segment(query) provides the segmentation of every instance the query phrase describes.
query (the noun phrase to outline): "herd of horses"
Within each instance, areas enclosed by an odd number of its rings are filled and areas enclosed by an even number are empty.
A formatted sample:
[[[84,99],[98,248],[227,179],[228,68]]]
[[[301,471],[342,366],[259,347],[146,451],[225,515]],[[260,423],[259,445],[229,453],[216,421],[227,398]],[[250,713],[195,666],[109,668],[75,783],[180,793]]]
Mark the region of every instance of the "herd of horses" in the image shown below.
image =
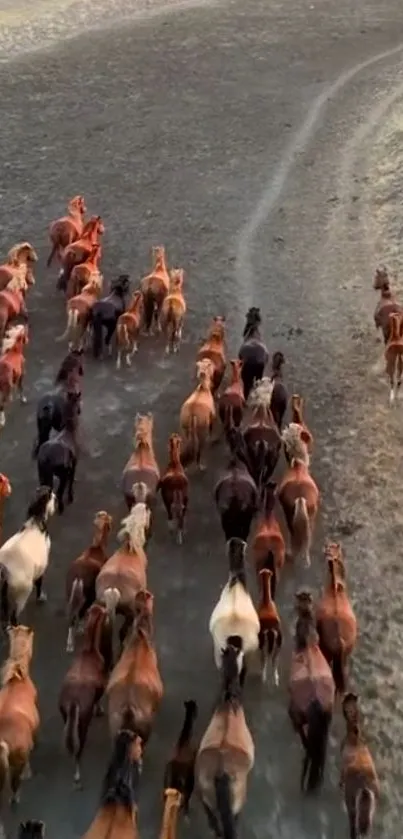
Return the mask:
[[[179,410],[179,431],[169,437],[167,465],[161,469],[155,453],[153,415],[136,415],[132,452],[122,474],[121,487],[128,514],[121,520],[116,551],[107,550],[113,522],[107,511],[96,512],[90,546],[70,564],[66,575],[67,651],[72,657],[58,696],[66,750],[74,762],[74,785],[82,787],[81,762],[91,721],[106,706],[113,748],[97,811],[85,837],[91,839],[138,836],[138,806],[143,760],[164,693],[153,629],[153,595],[147,587],[147,548],[161,495],[172,537],[181,545],[185,537],[192,468],[206,469],[205,452],[219,440],[226,441],[226,465],[213,493],[226,544],[229,577],[210,616],[209,629],[220,687],[211,719],[201,739],[194,735],[198,709],[195,699],[186,700],[183,725],[165,772],[161,839],[174,839],[179,816],[188,817],[191,797],[195,788],[216,839],[236,839],[238,818],[246,801],[248,776],[254,766],[255,748],[243,707],[243,693],[258,675],[266,685],[270,671],[274,691],[279,683],[278,663],[282,653],[283,627],[276,600],[285,566],[310,565],[313,535],[322,498],[310,468],[314,439],[305,421],[302,396],[289,393],[283,375],[285,359],[281,351],[270,356],[263,337],[260,308],[249,308],[237,358],[227,360],[225,317],[215,316],[195,359],[195,387]],[[37,435],[33,448],[39,485],[20,530],[0,546],[0,617],[9,639],[9,653],[0,678],[0,791],[18,802],[22,780],[30,775],[30,759],[40,723],[37,691],[30,675],[34,631],[19,620],[33,590],[38,601],[47,599],[42,584],[52,550],[48,519],[74,500],[74,479],[79,456],[85,353],[91,346],[96,359],[116,344],[118,368],[124,355],[129,366],[141,334],[164,332],[167,352],[179,350],[186,307],[182,269],[167,269],[164,247],[153,248],[153,268],[130,297],[129,276],[122,275],[112,282],[108,296],[102,297],[103,278],[100,270],[102,219],[95,215],[85,222],[86,204],[80,195],[68,203],[68,215],[50,225],[52,249],[47,265],[57,256],[61,264],[57,287],[66,294],[68,353],[55,377],[55,390],[39,399],[37,406]],[[357,694],[348,690],[349,660],[357,641],[357,622],[349,597],[345,561],[341,544],[329,541],[324,548],[325,585],[316,603],[310,588],[301,588],[295,595],[294,647],[288,669],[288,714],[304,750],[300,782],[302,793],[315,793],[323,783],[330,724],[338,704],[345,721],[340,780],[348,815],[350,839],[369,835],[379,795],[379,781],[366,738]],[[14,247],[0,270],[0,374],[1,424],[16,388],[23,400],[24,355],[28,340],[26,298],[34,281],[35,250],[26,242]],[[386,268],[376,271],[374,287],[381,292],[374,321],[384,334],[386,367],[393,402],[401,381],[403,363],[402,310],[392,294]],[[20,825],[20,839],[40,839],[45,831],[42,820]],[[0,510],[12,490],[8,477],[0,474]],[[253,598],[249,583],[250,571],[257,582],[258,600]]]

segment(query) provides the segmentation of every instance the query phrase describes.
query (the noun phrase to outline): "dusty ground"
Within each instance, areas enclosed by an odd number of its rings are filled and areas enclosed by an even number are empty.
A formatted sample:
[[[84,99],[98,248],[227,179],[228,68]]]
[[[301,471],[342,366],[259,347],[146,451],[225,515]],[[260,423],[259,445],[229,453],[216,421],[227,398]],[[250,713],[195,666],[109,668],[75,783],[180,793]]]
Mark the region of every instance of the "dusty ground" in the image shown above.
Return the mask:
[[[317,438],[314,468],[324,495],[324,514],[312,572],[306,576],[298,569],[284,580],[279,601],[285,625],[290,623],[293,589],[304,580],[317,587],[322,579],[321,534],[343,538],[361,633],[352,678],[363,699],[368,729],[384,788],[375,837],[399,836],[403,768],[400,754],[402,663],[400,590],[402,586],[400,537],[401,407],[388,411],[386,386],[373,368],[380,353],[373,330],[371,276],[378,258],[400,268],[400,166],[402,51],[389,52],[402,41],[403,7],[397,2],[264,2],[249,0],[132,20],[132,5],[123,25],[43,50],[50,41],[75,32],[77,17],[60,18],[56,32],[41,11],[22,27],[0,15],[2,49],[0,142],[3,153],[0,221],[2,254],[15,240],[29,238],[40,251],[37,288],[30,300],[32,332],[27,379],[29,405],[12,407],[1,442],[1,468],[11,479],[15,491],[6,511],[7,536],[19,525],[37,479],[29,457],[36,399],[49,385],[63,351],[54,338],[64,330],[63,303],[54,290],[55,272],[45,270],[47,223],[62,212],[67,197],[82,191],[91,209],[105,216],[105,276],[128,269],[135,281],[148,266],[149,247],[161,241],[167,245],[170,261],[187,270],[190,310],[181,357],[166,361],[159,344],[143,344],[135,369],[116,374],[111,364],[86,364],[84,425],[91,454],[80,463],[75,506],[53,525],[53,556],[48,581],[49,603],[40,611],[30,608],[28,617],[36,629],[35,677],[40,688],[42,728],[34,763],[35,777],[24,789],[18,818],[37,817],[47,820],[49,836],[80,837],[92,817],[110,744],[104,722],[95,721],[84,763],[85,793],[71,791],[71,768],[62,753],[57,694],[66,666],[63,585],[66,565],[88,543],[94,511],[105,507],[120,518],[119,476],[130,449],[132,421],[137,410],[155,411],[158,454],[164,460],[168,433],[176,427],[179,404],[191,387],[193,350],[212,314],[228,315],[231,350],[236,351],[245,308],[254,301],[265,311],[268,345],[286,352],[288,382],[307,397],[308,417]],[[194,479],[186,545],[179,551],[169,543],[162,512],[150,553],[150,584],[156,595],[156,626],[166,695],[148,755],[141,799],[141,835],[155,837],[159,822],[160,790],[164,764],[181,721],[183,700],[195,695],[200,704],[200,731],[207,720],[217,685],[206,624],[226,573],[222,539],[211,502],[212,487],[224,457],[215,453],[208,474]],[[284,839],[339,839],[347,829],[337,787],[339,721],[335,721],[326,787],[317,802],[302,801],[298,792],[299,751],[285,713],[288,654],[282,663],[282,687],[276,692],[252,683],[247,688],[247,709],[258,752],[241,834]],[[88,3],[82,26],[106,24],[103,5]],[[190,837],[205,836],[205,824],[195,804]],[[38,52],[25,56],[19,52],[34,45]]]

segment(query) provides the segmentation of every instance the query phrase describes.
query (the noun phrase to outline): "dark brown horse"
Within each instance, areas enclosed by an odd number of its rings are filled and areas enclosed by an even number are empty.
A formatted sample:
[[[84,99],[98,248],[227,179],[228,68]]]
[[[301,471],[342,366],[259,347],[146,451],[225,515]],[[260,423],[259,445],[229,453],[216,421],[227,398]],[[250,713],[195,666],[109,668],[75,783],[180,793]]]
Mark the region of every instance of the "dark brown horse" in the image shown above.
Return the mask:
[[[161,477],[157,488],[160,490],[162,499],[168,516],[168,526],[171,531],[176,531],[178,544],[182,544],[183,540],[184,524],[188,504],[189,494],[189,481],[180,460],[181,446],[181,437],[176,434],[172,434],[169,439],[169,460],[166,468]]]
[[[288,404],[288,391],[283,380],[283,369],[285,362],[284,354],[277,350],[273,355],[271,365],[271,381],[273,384],[273,388],[270,406],[270,409],[279,431],[281,431]]]
[[[80,394],[72,394],[67,404],[63,428],[58,435],[40,445],[37,456],[37,467],[40,484],[53,490],[54,480],[58,479],[58,485],[56,493],[58,504],[58,511],[61,515],[64,510],[64,495],[67,490],[67,503],[71,504],[74,499],[74,484],[77,464],[80,450],[79,437]]]
[[[247,400],[255,382],[260,381],[264,374],[265,369],[269,359],[269,353],[261,335],[260,329],[262,321],[260,310],[258,307],[251,307],[248,311],[246,317],[246,323],[243,332],[243,342],[240,348],[238,355],[243,364],[242,369],[242,377],[244,388],[244,397]]]
[[[214,490],[214,498],[220,516],[222,528],[224,532],[226,542],[232,538],[238,538],[245,542],[247,541],[253,519],[258,509],[258,491],[255,483],[245,464],[234,454],[230,459],[226,470],[217,483]]]
[[[344,798],[349,821],[350,839],[359,839],[370,834],[377,804],[380,793],[380,786],[373,758],[363,735],[358,704],[358,696],[350,692],[343,701],[343,714],[346,725],[346,734],[342,744],[341,751],[342,762],[340,778],[340,787],[344,793]]]

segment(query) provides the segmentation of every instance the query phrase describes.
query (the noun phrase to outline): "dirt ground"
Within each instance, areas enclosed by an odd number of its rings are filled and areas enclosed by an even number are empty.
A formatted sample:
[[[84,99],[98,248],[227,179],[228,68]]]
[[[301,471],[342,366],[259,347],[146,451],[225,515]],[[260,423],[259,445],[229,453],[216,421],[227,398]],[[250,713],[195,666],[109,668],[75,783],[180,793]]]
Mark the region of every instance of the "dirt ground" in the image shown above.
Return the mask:
[[[303,581],[318,589],[323,579],[322,537],[341,538],[347,555],[350,584],[361,633],[352,668],[352,684],[362,696],[367,730],[381,778],[382,796],[374,837],[388,839],[399,836],[403,766],[400,752],[402,667],[400,588],[402,581],[400,478],[402,442],[401,405],[390,411],[386,383],[376,368],[382,349],[374,333],[372,275],[379,259],[400,271],[400,169],[403,27],[403,9],[397,0],[354,2],[350,0],[231,2],[139,18],[131,4],[117,27],[103,18],[103,7],[89,1],[78,40],[61,40],[77,30],[61,17],[55,25],[33,11],[24,28],[0,18],[2,116],[0,123],[2,158],[0,241],[2,255],[16,240],[30,239],[40,253],[36,288],[29,298],[32,325],[27,374],[28,406],[12,405],[0,443],[1,468],[14,484],[4,523],[7,537],[20,525],[37,478],[30,458],[36,400],[49,386],[64,348],[54,340],[64,328],[64,306],[55,289],[56,270],[46,271],[48,221],[62,214],[67,197],[83,192],[91,211],[102,213],[106,225],[104,273],[107,279],[128,269],[135,285],[148,266],[150,245],[165,242],[170,262],[186,268],[190,309],[180,356],[166,359],[160,342],[144,341],[133,370],[116,373],[112,363],[86,361],[83,422],[89,453],[80,461],[75,505],[52,525],[53,548],[48,577],[48,604],[39,610],[30,605],[26,618],[36,628],[35,678],[40,689],[41,735],[33,761],[34,778],[24,788],[19,812],[5,820],[13,836],[18,820],[36,816],[48,822],[48,836],[80,837],[93,816],[110,745],[105,721],[94,722],[83,766],[85,791],[72,791],[72,768],[63,753],[56,696],[69,661],[65,653],[64,580],[67,565],[89,542],[93,513],[103,508],[114,514],[116,529],[124,512],[119,489],[120,474],[129,452],[135,412],[154,411],[158,456],[164,462],[168,435],[176,428],[180,403],[192,388],[194,350],[213,314],[227,315],[230,353],[237,352],[245,310],[252,302],[263,309],[268,347],[286,352],[288,386],[306,396],[308,421],[316,437],[313,470],[323,493],[323,510],[310,573],[298,568],[286,573],[278,597],[287,637],[278,691],[252,680],[246,689],[246,710],[258,752],[239,834],[280,839],[338,839],[348,833],[338,787],[340,718],[334,720],[325,789],[315,801],[301,800],[298,789],[300,750],[285,714],[293,591]],[[193,477],[186,544],[180,550],[171,544],[161,509],[150,551],[150,588],[155,592],[157,642],[166,693],[145,765],[140,808],[141,836],[146,839],[159,831],[163,769],[182,719],[182,701],[193,696],[200,704],[200,734],[208,720],[217,687],[207,622],[226,576],[224,545],[212,502],[212,489],[226,458],[220,446],[211,454],[207,474]],[[205,836],[206,824],[195,801],[190,828],[183,828],[183,836]],[[90,25],[104,28],[90,35]]]

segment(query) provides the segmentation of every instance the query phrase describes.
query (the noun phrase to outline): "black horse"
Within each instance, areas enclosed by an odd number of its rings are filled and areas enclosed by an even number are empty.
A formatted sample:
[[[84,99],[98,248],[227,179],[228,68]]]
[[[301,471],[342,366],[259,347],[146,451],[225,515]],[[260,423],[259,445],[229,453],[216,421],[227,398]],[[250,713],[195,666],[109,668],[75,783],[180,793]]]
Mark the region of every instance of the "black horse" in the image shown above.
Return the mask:
[[[39,481],[41,485],[49,487],[53,490],[55,477],[58,479],[58,487],[56,493],[59,515],[64,512],[64,495],[67,489],[67,503],[71,504],[74,499],[74,482],[79,451],[78,436],[80,408],[80,394],[71,394],[64,416],[64,427],[57,435],[40,446],[37,457],[37,464]]]
[[[82,362],[82,350],[73,350],[65,357],[55,378],[54,383],[57,389],[51,393],[46,394],[38,400],[36,413],[37,435],[33,448],[32,457],[36,459],[40,446],[49,439],[52,429],[59,432],[64,428],[66,411],[68,413],[70,402],[76,403],[76,396],[81,397],[81,381],[84,372]]]
[[[113,281],[110,286],[110,292],[108,296],[96,302],[92,309],[90,317],[90,326],[92,327],[93,341],[93,354],[95,359],[101,357],[105,336],[105,344],[110,354],[112,349],[111,345],[111,341],[116,329],[117,321],[126,309],[127,301],[127,296],[129,292],[130,284],[129,276],[125,274],[121,274],[118,278]]]
[[[284,417],[287,409],[289,398],[287,389],[283,381],[283,373],[282,369],[285,363],[285,359],[284,354],[280,351],[275,351],[272,357],[272,362],[271,379],[274,384],[270,407],[271,412],[279,430],[281,431]]]
[[[259,380],[263,377],[265,369],[269,359],[269,354],[266,346],[261,337],[260,328],[262,320],[259,307],[251,307],[248,311],[246,317],[246,323],[243,332],[243,336],[244,340],[239,350],[238,357],[243,363],[241,374],[244,387],[244,393],[246,401],[255,381]]]

